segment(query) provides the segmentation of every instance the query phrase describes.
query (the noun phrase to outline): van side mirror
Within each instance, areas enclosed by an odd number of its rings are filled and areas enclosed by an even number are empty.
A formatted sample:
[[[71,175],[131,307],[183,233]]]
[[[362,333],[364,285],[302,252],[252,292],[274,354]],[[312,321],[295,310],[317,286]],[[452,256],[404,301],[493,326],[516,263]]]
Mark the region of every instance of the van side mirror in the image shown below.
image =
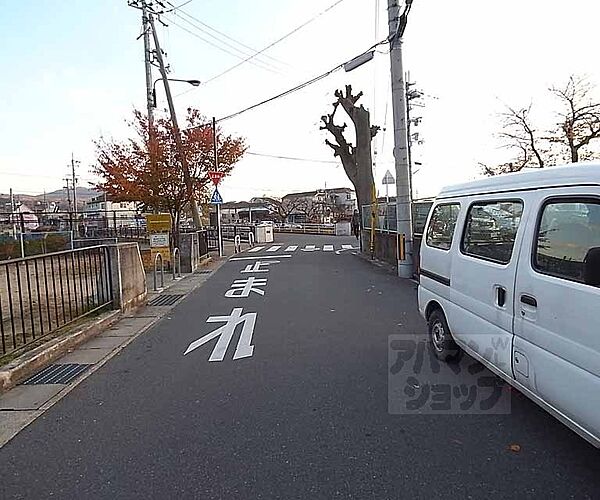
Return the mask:
[[[583,266],[583,277],[584,283],[589,285],[596,286],[600,286],[600,247],[594,247],[589,249],[584,259]]]

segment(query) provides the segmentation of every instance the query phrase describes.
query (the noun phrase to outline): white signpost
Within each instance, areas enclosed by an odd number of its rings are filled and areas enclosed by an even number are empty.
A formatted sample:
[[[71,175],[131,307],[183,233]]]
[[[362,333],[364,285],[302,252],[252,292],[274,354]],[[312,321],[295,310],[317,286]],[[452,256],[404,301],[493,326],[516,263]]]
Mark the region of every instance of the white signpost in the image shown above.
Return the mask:
[[[386,185],[385,186],[386,192],[386,204],[389,200],[388,191],[388,186],[391,184],[395,184],[395,179],[391,173],[390,170],[387,170],[382,180],[382,184]]]

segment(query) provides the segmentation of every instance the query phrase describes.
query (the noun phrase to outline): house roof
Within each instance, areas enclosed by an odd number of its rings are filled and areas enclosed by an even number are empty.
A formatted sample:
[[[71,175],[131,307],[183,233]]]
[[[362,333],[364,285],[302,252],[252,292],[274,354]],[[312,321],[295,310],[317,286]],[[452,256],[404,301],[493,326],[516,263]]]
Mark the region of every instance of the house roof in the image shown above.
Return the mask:
[[[293,198],[313,196],[317,195],[317,193],[327,193],[331,194],[346,193],[353,193],[354,189],[343,187],[340,188],[322,189],[312,191],[291,193],[285,195],[282,199],[289,198]]]

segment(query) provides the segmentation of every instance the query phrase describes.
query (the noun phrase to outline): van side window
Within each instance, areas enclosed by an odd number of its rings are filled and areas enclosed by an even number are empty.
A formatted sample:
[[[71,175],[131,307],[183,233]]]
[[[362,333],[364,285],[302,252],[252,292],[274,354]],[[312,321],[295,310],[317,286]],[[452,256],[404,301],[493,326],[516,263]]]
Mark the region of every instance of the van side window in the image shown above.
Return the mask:
[[[565,279],[588,284],[595,286],[600,286],[600,202],[592,200],[560,201],[556,200],[548,203],[544,206],[536,236],[537,240],[534,252],[534,268],[542,273]]]
[[[519,201],[495,201],[493,202],[478,202],[471,205],[467,217],[461,249],[465,254],[504,264],[510,263],[513,248],[523,209],[523,203]]]
[[[445,250],[449,250],[451,245],[460,207],[459,203],[454,204],[442,204],[435,207],[433,212],[427,229],[426,242],[428,246]]]

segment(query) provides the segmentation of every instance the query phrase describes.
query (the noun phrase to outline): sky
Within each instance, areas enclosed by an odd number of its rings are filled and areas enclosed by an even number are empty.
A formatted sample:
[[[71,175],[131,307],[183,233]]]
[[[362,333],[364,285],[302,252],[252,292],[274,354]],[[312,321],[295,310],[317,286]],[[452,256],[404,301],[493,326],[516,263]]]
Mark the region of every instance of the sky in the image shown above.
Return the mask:
[[[534,118],[550,125],[553,119],[548,87],[565,83],[570,74],[586,75],[592,82],[600,84],[600,70],[595,53],[600,6],[588,0],[505,0],[501,2],[474,0],[414,0],[403,44],[404,68],[424,95],[424,107],[415,109],[412,116],[423,116],[417,130],[423,143],[414,147],[413,159],[422,164],[413,176],[416,197],[435,196],[442,186],[479,177],[479,162],[491,164],[508,159],[497,138],[500,113],[506,104],[520,108],[534,102]],[[95,180],[90,170],[95,161],[93,140],[102,135],[125,139],[133,108],[145,108],[145,81],[140,12],[128,6],[126,0],[80,1],[68,0],[0,0],[0,55],[4,69],[0,84],[0,194],[12,188],[18,193],[35,194],[62,188],[72,155],[79,160],[78,175],[84,187]],[[156,25],[172,77],[207,82],[195,89],[184,83],[171,83],[179,115],[192,105],[209,117],[224,117],[306,81],[350,59],[387,37],[387,0],[344,0],[319,16],[337,0],[193,0],[161,19],[168,26]],[[244,136],[250,152],[318,161],[294,161],[246,154],[220,188],[224,201],[239,201],[262,195],[279,196],[295,191],[351,186],[340,164],[332,163],[332,151],[324,144],[327,134],[319,129],[320,116],[330,112],[335,90],[349,84],[365,93],[359,102],[371,111],[371,122],[383,128],[374,141],[376,183],[381,195],[386,193],[381,181],[388,168],[394,173],[391,96],[388,46],[381,45],[372,61],[351,72],[339,71],[309,87],[221,123],[224,133]],[[237,41],[258,51],[315,17],[317,18],[259,56],[219,77],[211,79],[244,59]],[[166,108],[164,89],[157,87],[158,108]],[[206,31],[226,41],[230,46],[214,41]],[[215,42],[231,54],[205,42]],[[231,37],[225,39],[207,26]]]

